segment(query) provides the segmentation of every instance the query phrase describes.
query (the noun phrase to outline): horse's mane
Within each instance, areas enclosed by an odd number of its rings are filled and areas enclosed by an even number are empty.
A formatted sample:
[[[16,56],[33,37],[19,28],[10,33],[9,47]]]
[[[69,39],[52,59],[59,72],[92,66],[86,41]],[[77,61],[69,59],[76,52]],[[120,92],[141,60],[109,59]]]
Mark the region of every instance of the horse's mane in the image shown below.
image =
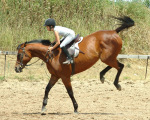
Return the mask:
[[[37,39],[39,40],[34,40],[26,42],[26,44],[36,43],[40,43],[44,45],[48,46],[52,43],[48,40]]]
[[[51,44],[50,40],[46,40],[38,39],[39,40],[34,40],[26,42],[25,42],[25,46],[27,44],[37,43],[40,43],[46,46],[52,45]],[[24,44],[24,43],[21,44],[20,45],[19,44],[17,48],[18,50],[21,46],[23,44]]]

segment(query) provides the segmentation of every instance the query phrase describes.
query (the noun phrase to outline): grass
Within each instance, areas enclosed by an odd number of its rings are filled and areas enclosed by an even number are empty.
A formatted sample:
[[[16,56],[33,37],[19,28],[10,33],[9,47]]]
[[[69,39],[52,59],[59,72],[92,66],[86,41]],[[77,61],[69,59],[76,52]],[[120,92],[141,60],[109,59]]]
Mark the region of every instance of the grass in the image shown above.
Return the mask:
[[[125,80],[131,80],[131,78],[127,76],[126,76],[122,79]]]
[[[110,15],[117,16],[126,15],[131,17],[135,22],[135,26],[131,28],[120,33],[120,35],[123,40],[122,54],[150,54],[150,21],[150,9],[146,7],[149,5],[148,0],[146,0],[147,4],[144,4],[138,0],[133,0],[136,2],[125,2],[121,0],[115,3],[109,0],[60,0],[28,0],[1,0],[0,3],[0,51],[16,51],[16,47],[21,43],[35,39],[48,39],[52,41],[54,40],[54,35],[48,32],[43,26],[45,19],[50,17],[55,19],[57,24],[66,27],[73,29],[76,33],[82,35],[80,36],[85,36],[99,30],[114,30],[117,26],[117,21],[110,18]],[[36,68],[31,67],[32,71],[38,71],[35,73],[28,70],[24,70],[24,72],[19,74],[14,73],[14,63],[10,63],[7,67],[6,79],[9,78],[17,79],[20,81],[28,80],[31,81],[46,80],[50,80],[46,74],[44,69],[39,66]],[[145,72],[145,68],[138,69],[138,75],[133,69],[137,69],[131,64],[137,64],[129,61],[126,66],[127,66],[121,78],[122,79],[143,79]],[[106,66],[102,66],[98,63],[90,69],[93,72],[90,74],[86,71],[76,76],[73,76],[73,79],[88,79],[95,78],[99,79],[99,71],[101,70]],[[112,69],[109,74],[108,72],[109,78],[106,74],[106,79],[113,80],[112,76],[116,75],[116,70]],[[0,76],[0,81],[4,81],[4,76]],[[128,75],[130,70],[130,76]],[[142,66],[146,64],[140,65]]]
[[[5,77],[4,76],[0,76],[0,82],[4,81],[5,79]]]
[[[45,19],[50,17],[55,19],[57,24],[63,26],[73,29],[78,35],[78,32],[81,36],[85,36],[99,30],[111,30],[116,28],[117,21],[110,18],[110,15],[118,16],[125,15],[129,16],[135,20],[136,26],[128,30],[121,33],[121,38],[122,36],[124,44],[123,46],[122,53],[130,53],[130,51],[138,53],[148,51],[150,50],[149,46],[150,44],[149,37],[150,39],[150,9],[147,8],[148,2],[147,4],[145,0],[146,5],[140,2],[125,2],[121,0],[115,3],[109,0],[79,0],[61,0],[63,1],[57,0],[43,0],[45,1],[37,0],[32,0],[28,1],[20,0],[2,0],[0,3],[0,43],[0,50],[15,51],[18,44],[35,39],[41,39],[39,38],[54,40],[54,35],[48,32],[43,26]]]

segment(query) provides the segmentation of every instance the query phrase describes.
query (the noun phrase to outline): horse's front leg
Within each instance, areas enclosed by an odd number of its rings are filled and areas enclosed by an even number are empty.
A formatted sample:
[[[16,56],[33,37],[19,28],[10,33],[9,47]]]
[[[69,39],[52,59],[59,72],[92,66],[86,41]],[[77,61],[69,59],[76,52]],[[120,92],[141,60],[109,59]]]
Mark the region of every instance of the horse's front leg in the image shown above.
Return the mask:
[[[45,113],[46,111],[46,107],[48,100],[48,96],[49,92],[51,89],[55,84],[58,80],[60,78],[58,78],[53,75],[52,75],[48,84],[45,90],[45,93],[43,101],[42,109],[41,114],[43,115],[47,114]]]
[[[74,97],[74,96],[71,84],[70,78],[64,78],[66,79],[62,79],[62,80],[64,84],[71,99],[74,107],[74,112],[77,113],[79,112],[77,112],[78,106],[78,105]]]

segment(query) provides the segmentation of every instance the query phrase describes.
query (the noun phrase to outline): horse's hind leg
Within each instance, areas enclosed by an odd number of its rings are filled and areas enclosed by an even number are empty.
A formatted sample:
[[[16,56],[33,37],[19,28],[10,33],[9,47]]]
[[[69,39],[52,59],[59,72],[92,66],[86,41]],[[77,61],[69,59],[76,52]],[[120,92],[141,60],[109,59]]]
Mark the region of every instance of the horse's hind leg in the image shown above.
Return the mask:
[[[108,66],[100,72],[100,79],[103,84],[105,79],[104,76],[106,73],[107,72],[113,67]]]
[[[102,61],[108,65],[100,74],[100,76],[101,74],[103,79],[104,74],[113,67],[117,69],[118,70],[114,83],[115,87],[119,90],[121,90],[121,87],[118,83],[120,75],[124,67],[124,65],[116,60],[117,59],[113,59],[113,60],[106,61]],[[110,67],[109,68],[109,66],[110,66]]]
[[[124,64],[123,64],[119,62],[118,61],[119,68],[115,79],[114,84],[118,90],[121,90],[121,87],[118,83],[120,75],[124,67]]]
[[[52,75],[48,84],[47,85],[46,90],[45,88],[45,93],[43,101],[42,109],[41,114],[44,115],[45,115],[46,107],[48,100],[48,96],[49,92],[51,89],[55,84],[58,80],[60,78],[58,78],[53,75]]]

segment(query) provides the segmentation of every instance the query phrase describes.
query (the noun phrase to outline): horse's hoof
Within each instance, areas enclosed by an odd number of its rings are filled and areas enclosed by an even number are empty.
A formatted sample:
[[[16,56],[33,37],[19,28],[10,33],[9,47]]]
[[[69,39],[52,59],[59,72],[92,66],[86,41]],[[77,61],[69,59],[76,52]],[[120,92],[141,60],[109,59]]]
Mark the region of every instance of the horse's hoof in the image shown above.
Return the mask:
[[[103,77],[99,79],[102,81],[100,82],[104,83],[105,78]]]
[[[42,107],[41,115],[46,115],[46,108],[44,107]]]
[[[121,91],[121,85],[118,84],[117,86],[117,90]]]
[[[74,114],[79,114],[78,111],[74,111]]]

